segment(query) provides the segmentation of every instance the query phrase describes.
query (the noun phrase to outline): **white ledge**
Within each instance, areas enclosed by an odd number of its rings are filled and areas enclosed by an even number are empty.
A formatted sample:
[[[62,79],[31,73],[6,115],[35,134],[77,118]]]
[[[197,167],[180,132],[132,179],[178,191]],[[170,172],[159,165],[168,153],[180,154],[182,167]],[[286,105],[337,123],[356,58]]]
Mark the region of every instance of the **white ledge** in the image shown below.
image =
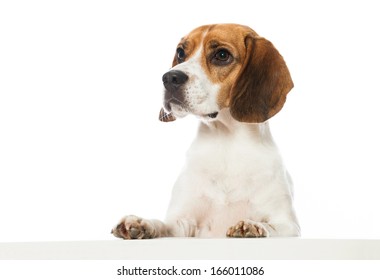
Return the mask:
[[[240,259],[278,260],[364,260],[380,259],[380,240],[318,239],[286,238],[251,239],[207,239],[185,238],[162,238],[151,240],[141,240],[77,241],[8,243],[0,243],[0,260],[44,260],[48,259],[61,260],[119,260],[124,259],[145,260],[152,259],[167,260],[171,259],[182,260],[200,259],[205,260]]]

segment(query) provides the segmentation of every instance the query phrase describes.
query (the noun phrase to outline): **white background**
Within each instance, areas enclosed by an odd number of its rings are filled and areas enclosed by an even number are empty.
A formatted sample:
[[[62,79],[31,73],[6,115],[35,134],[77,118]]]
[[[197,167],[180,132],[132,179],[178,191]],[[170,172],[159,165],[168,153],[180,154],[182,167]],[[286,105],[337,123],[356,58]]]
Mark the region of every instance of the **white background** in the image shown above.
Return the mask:
[[[0,241],[88,240],[111,239],[110,229],[124,214],[135,214],[148,218],[164,218],[172,186],[181,168],[185,153],[196,132],[197,119],[190,117],[171,123],[160,123],[158,119],[163,89],[160,78],[170,67],[177,43],[181,37],[197,26],[210,23],[233,22],[248,25],[273,42],[286,60],[295,84],[282,111],[271,120],[272,132],[295,183],[296,208],[305,238],[380,238],[379,168],[380,148],[379,120],[380,73],[379,10],[376,1],[192,1],[0,1]]]

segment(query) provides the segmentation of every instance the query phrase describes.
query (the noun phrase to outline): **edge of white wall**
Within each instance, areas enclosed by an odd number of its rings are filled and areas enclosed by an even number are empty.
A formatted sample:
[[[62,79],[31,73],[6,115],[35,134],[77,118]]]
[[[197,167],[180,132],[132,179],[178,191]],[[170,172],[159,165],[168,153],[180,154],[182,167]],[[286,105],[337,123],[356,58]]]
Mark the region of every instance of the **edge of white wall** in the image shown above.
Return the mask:
[[[244,239],[208,239],[186,238],[163,238],[151,240],[122,240],[88,241],[37,242],[28,242],[0,243],[0,260],[119,260],[123,259],[144,260],[158,259],[163,260],[175,259],[180,260],[186,260],[199,259],[203,260],[242,259],[279,260],[369,260],[380,259],[380,240],[342,239],[314,239],[292,238]]]

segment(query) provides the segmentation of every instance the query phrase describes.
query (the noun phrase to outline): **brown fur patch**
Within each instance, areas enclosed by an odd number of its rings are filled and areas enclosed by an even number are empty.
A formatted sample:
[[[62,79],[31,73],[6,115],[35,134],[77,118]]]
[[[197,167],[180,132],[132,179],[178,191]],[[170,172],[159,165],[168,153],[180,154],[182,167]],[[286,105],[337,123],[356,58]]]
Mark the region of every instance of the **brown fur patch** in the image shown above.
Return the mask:
[[[209,28],[209,26],[205,25],[206,26],[201,26],[195,29],[190,33],[186,36],[182,38],[180,42],[177,46],[177,48],[182,47],[185,51],[185,60],[189,59],[196,52],[199,47],[201,47],[201,43],[203,36],[203,35]],[[177,54],[175,54],[172,64],[172,68],[173,67],[179,63],[177,59]]]

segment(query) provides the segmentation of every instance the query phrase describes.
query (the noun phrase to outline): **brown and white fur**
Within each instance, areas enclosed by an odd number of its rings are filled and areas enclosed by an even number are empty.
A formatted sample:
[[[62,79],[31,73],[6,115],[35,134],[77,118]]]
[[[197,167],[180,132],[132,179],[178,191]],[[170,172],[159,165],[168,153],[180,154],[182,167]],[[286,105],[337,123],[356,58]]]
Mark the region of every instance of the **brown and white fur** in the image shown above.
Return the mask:
[[[289,71],[282,57],[272,44],[248,27],[234,24],[218,24],[198,27],[183,38],[178,45],[171,70],[162,77],[165,87],[164,106],[160,113],[160,121],[172,121],[190,114],[196,115],[201,120],[197,136],[189,149],[185,166],[174,186],[165,222],[145,219],[132,215],[124,217],[111,231],[115,236],[126,239],[139,239],[174,236],[179,237],[252,237],[297,236],[301,233],[292,203],[293,195],[291,178],[285,168],[277,148],[272,138],[267,120],[280,111],[293,84]]]

